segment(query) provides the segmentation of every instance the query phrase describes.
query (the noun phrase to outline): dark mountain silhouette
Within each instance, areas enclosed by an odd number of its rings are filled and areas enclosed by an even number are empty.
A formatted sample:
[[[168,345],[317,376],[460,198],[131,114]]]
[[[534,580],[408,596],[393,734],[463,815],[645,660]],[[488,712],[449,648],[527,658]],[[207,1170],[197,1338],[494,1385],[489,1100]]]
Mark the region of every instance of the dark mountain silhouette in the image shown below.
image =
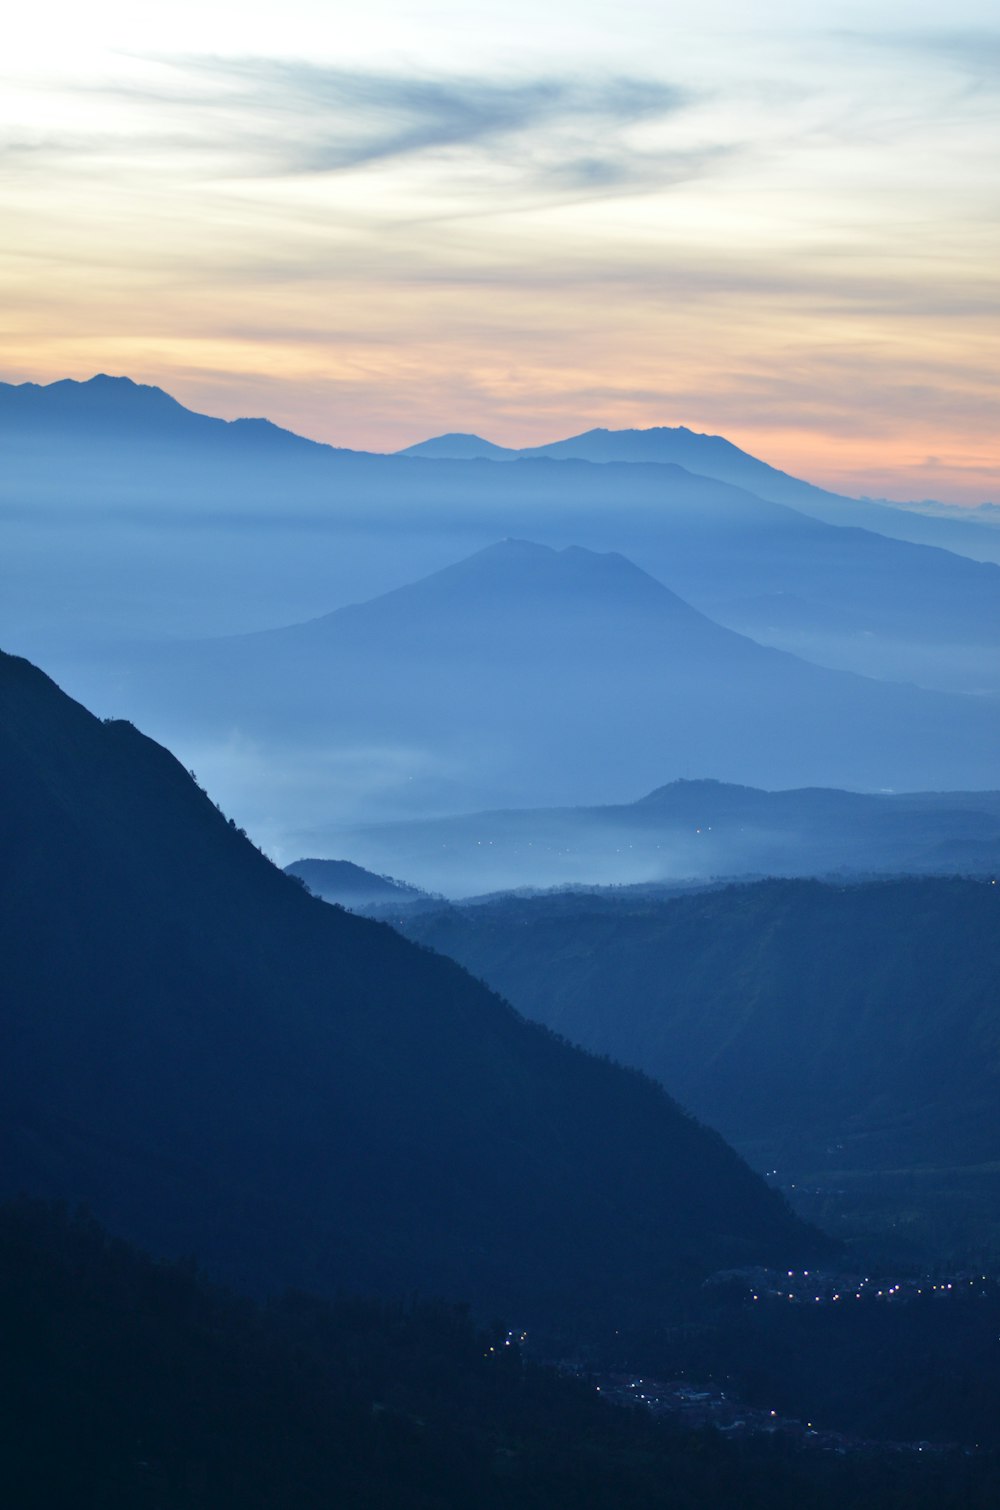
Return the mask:
[[[810,665],[716,625],[621,556],[506,541],[405,588],[292,628],[216,642],[170,647],[135,658],[116,679],[114,707],[176,743],[175,729],[191,744],[238,735],[258,749],[314,751],[326,768],[351,766],[354,750],[366,751],[366,769],[351,777],[365,788],[353,811],[407,812],[600,800],[606,793],[642,791],[668,775],[695,772],[768,786],[843,784],[871,788],[988,787],[995,781],[1000,743],[1000,704],[880,683]]]
[[[1000,884],[956,879],[902,879],[838,887],[805,881],[774,881],[707,891],[667,900],[569,896],[511,899],[407,919],[406,932],[467,965],[531,1016],[579,1043],[645,1069],[765,1167],[802,1172],[993,1169],[1000,1157],[1000,1027],[996,983],[1000,975]]]
[[[575,1051],[524,1020],[453,964],[421,951],[388,929],[312,898],[274,867],[226,820],[168,752],[125,723],[100,723],[23,659],[0,657],[0,949],[4,963],[3,1043],[0,1047],[1,1190],[86,1201],[100,1218],[161,1254],[196,1254],[219,1272],[256,1287],[306,1283],[329,1294],[340,1286],[396,1294],[418,1289],[470,1300],[480,1309],[562,1327],[614,1325],[614,1316],[661,1309],[706,1267],[805,1251],[819,1242],[715,1135],[688,1118],[653,1083]]]
[[[948,515],[929,515],[904,506],[848,497],[823,489],[773,467],[720,436],[700,433],[685,427],[655,427],[614,431],[599,427],[561,441],[522,449],[499,447],[474,435],[444,435],[408,448],[399,454],[434,458],[484,456],[503,461],[547,457],[557,460],[575,459],[598,463],[664,463],[741,488],[760,498],[786,505],[828,524],[860,527],[893,538],[945,548],[981,561],[1000,562],[1000,541],[990,530],[958,509]]]
[[[1000,873],[1000,792],[866,793],[819,789],[767,791],[710,780],[679,780],[660,787],[636,802],[618,805],[500,810],[367,826],[345,832],[342,844],[370,865],[398,868],[447,895],[467,895],[494,890],[565,885],[662,883],[748,875],[809,876],[907,873],[993,876]]]
[[[825,663],[931,686],[996,691],[1000,627],[1000,568],[857,528],[835,527],[733,485],[668,463],[593,462],[540,456],[509,466],[484,461],[369,455],[318,445],[257,421],[224,422],[193,414],[157,390],[102,376],[89,382],[0,388],[0,433],[4,438],[0,630],[27,652],[41,644],[67,674],[78,656],[83,626],[105,636],[228,632],[288,622],[399,585],[504,536],[530,536],[550,545],[621,551],[715,619]],[[74,674],[73,689],[91,696],[89,683]],[[843,522],[859,519],[844,503]]]
[[[419,889],[388,876],[371,872],[348,861],[310,858],[305,858],[284,867],[285,873],[303,882],[313,894],[327,901],[355,910],[376,907],[389,903],[427,898],[427,894]]]
[[[20,440],[51,442],[54,435],[66,442],[101,447],[109,442],[118,447],[158,447],[164,444],[215,448],[233,454],[273,451],[284,458],[291,453],[328,449],[261,418],[226,421],[190,410],[158,387],[137,383],[126,377],[100,374],[87,381],[62,380],[46,385],[0,383],[0,433],[8,447],[16,448]]]

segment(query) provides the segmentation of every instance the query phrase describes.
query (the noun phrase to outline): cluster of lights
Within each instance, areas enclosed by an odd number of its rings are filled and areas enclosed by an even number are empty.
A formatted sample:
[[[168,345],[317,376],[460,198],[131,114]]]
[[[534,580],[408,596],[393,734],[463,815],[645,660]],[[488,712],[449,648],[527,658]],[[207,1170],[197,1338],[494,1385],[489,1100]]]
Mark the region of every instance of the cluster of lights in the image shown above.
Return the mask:
[[[511,1330],[507,1334],[504,1340],[503,1346],[507,1348],[511,1347],[514,1343],[523,1344],[527,1339],[528,1333],[525,1331],[518,1332]],[[495,1345],[490,1345],[488,1349],[483,1356],[487,1358],[492,1355],[496,1355],[497,1349]]]
[[[960,1281],[943,1281],[926,1285],[913,1285],[907,1292],[900,1281],[877,1289],[867,1288],[877,1284],[871,1277],[865,1276],[854,1291],[854,1299],[859,1300],[865,1297],[889,1300],[898,1295],[903,1296],[907,1293],[918,1296],[935,1292],[941,1294],[956,1293],[956,1285],[959,1290],[963,1287]],[[771,1293],[794,1302],[804,1298],[800,1292],[778,1290]],[[968,1287],[988,1282],[987,1274],[967,1279]],[[837,1291],[826,1297],[832,1302],[838,1302],[845,1298],[843,1292]],[[812,1298],[815,1304],[823,1303],[824,1295],[814,1294]],[[751,1290],[752,1301],[759,1302],[762,1294]],[[789,1270],[786,1277],[793,1280],[796,1276],[796,1271]],[[802,1275],[803,1279],[809,1278],[810,1271],[803,1270]]]

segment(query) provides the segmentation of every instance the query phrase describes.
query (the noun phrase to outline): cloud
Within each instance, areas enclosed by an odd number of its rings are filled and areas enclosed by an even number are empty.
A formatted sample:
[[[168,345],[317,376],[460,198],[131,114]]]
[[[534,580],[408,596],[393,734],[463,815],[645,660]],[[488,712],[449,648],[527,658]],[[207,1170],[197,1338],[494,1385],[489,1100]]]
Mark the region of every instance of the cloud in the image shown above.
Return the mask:
[[[540,139],[570,132],[571,146],[562,170],[577,182],[597,187],[620,180],[623,170],[615,154],[616,134],[636,124],[664,120],[684,108],[692,96],[671,84],[647,78],[611,77],[597,80],[555,75],[515,81],[497,77],[416,77],[267,58],[211,58],[191,56],[158,61],[167,77],[101,85],[100,94],[155,111],[162,122],[168,114],[185,120],[192,150],[227,147],[241,173],[262,176],[333,174],[437,153],[508,154],[515,139]],[[593,153],[593,138],[599,132],[603,151]],[[573,152],[581,136],[590,151]]]
[[[367,234],[388,224],[401,228],[532,212],[541,207],[583,204],[660,191],[713,174],[736,149],[716,140],[691,142],[688,127],[674,128],[675,119],[706,97],[662,79],[622,74],[549,73],[515,77],[498,74],[413,75],[276,58],[182,55],[173,57],[119,57],[117,70],[100,81],[51,83],[51,119],[63,118],[57,128],[38,126],[42,113],[35,109],[31,126],[0,132],[0,174],[12,182],[63,184],[71,195],[84,179],[110,193],[160,200],[182,193],[190,206],[198,196],[222,190],[231,204],[274,198],[283,213],[270,226],[268,242],[287,240],[291,226],[308,241],[341,232],[340,253],[349,258]],[[368,246],[377,260],[387,249]]]
[[[103,82],[91,69],[26,76],[12,96],[0,147],[5,196],[5,360],[27,376],[87,375],[97,364],[148,375],[221,412],[260,411],[339,443],[398,446],[436,428],[478,428],[497,417],[501,440],[549,439],[552,429],[676,420],[729,432],[765,429],[776,460],[808,472],[815,460],[795,438],[806,431],[832,456],[850,436],[873,456],[876,432],[935,436],[932,448],[950,456],[994,453],[996,267],[995,98],[987,81],[1000,53],[1000,33],[945,15],[937,32],[899,23],[886,7],[877,34],[830,31],[828,20],[758,42],[718,35],[703,49],[652,49],[638,33],[630,52],[533,51],[530,67],[464,48],[429,53],[406,74],[374,46],[356,67],[297,58],[206,56],[211,42],[189,31],[170,56],[103,53]]]
[[[876,47],[909,58],[919,56],[934,65],[960,71],[973,79],[978,87],[1000,88],[1000,31],[977,28],[956,29],[930,28],[901,31],[865,32],[848,32],[840,34],[854,46]]]

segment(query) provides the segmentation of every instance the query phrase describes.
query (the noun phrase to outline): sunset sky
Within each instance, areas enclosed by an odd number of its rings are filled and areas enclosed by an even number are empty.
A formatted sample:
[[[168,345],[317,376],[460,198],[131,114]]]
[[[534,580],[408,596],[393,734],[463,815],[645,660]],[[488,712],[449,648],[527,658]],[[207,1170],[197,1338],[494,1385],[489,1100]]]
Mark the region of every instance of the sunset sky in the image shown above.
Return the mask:
[[[679,424],[721,433],[777,465],[846,491],[971,503],[1000,498],[1000,27],[987,0],[802,4],[580,0],[571,7],[522,0],[346,5],[309,0],[140,6],[115,0],[74,5],[21,6],[2,64],[3,342],[0,378],[43,381],[107,371],[162,385],[192,407],[227,416],[262,414],[314,437],[357,448],[394,449],[443,430],[474,430],[504,444],[536,444],[592,426]]]

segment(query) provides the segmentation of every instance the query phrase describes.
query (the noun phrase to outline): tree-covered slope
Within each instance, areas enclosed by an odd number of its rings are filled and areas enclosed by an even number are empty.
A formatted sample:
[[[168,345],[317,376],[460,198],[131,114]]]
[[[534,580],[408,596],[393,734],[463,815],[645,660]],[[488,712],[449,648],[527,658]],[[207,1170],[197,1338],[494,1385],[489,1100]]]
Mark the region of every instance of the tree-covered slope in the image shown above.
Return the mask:
[[[798,1256],[819,1242],[716,1136],[687,1117],[652,1083],[576,1051],[520,1017],[456,966],[418,949],[387,928],[328,907],[274,868],[218,811],[171,755],[126,724],[99,722],[26,661],[0,657],[0,955],[4,962],[0,1087],[1,1189],[87,1200],[100,1218],[159,1253],[196,1253],[228,1277],[260,1287],[291,1283],[382,1291],[432,1290],[533,1322],[597,1326],[625,1313],[653,1314],[669,1306],[677,1287],[721,1263]]]
[[[757,1144],[776,1160],[793,1159],[798,1168],[890,1168],[984,1163],[1000,1159],[1000,996],[1000,887],[988,881],[902,879],[844,887],[808,881],[774,881],[707,891],[663,901],[561,897],[503,901],[406,920],[407,932],[464,963],[528,1014],[571,1039],[657,1076],[679,1100],[744,1147]]]

